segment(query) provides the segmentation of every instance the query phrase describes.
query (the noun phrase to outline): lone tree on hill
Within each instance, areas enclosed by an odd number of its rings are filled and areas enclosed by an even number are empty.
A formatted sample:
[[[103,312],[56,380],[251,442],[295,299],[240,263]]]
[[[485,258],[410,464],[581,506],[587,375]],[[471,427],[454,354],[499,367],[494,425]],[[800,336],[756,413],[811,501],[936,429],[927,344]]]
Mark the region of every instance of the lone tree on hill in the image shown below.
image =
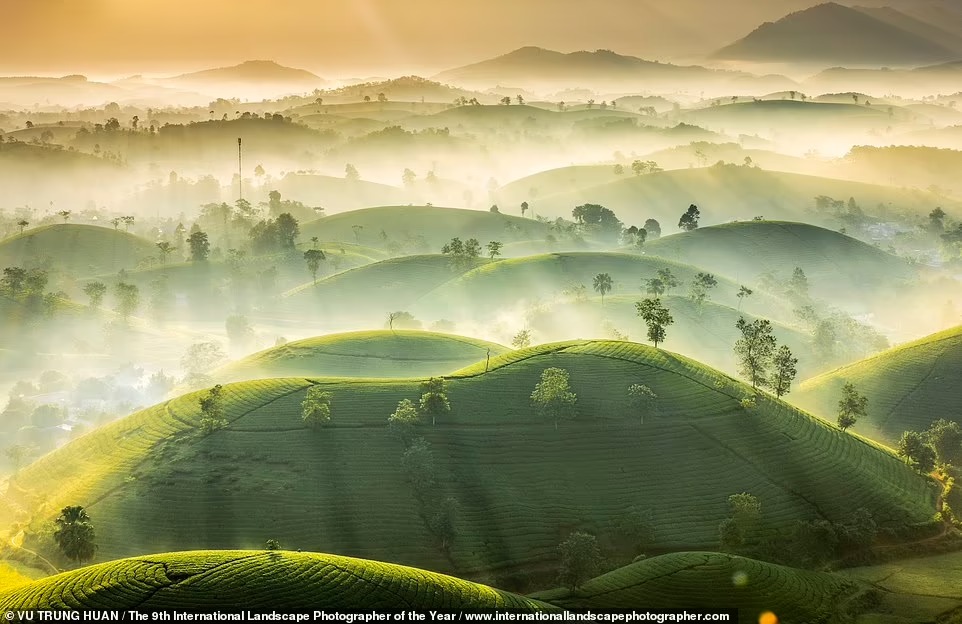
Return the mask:
[[[759,319],[749,323],[742,316],[736,323],[736,327],[741,331],[742,337],[737,340],[734,346],[734,350],[738,361],[739,374],[748,380],[754,389],[769,387],[768,370],[772,363],[776,348],[776,342],[772,332],[771,321]]]
[[[788,346],[782,345],[778,349],[773,358],[773,369],[770,381],[771,388],[779,398],[789,393],[791,389],[791,385],[797,373],[797,367],[798,359],[793,357],[793,354]]]
[[[311,386],[307,391],[306,396],[301,405],[302,409],[302,420],[309,427],[314,430],[330,422],[331,418],[331,408],[332,394],[325,391],[319,386]]]
[[[643,228],[647,233],[647,237],[653,240],[661,237],[661,228],[660,224],[657,220],[653,219],[647,219],[644,224]]]
[[[104,297],[107,291],[107,286],[103,282],[96,281],[92,282],[88,282],[83,288],[83,292],[90,299],[90,308],[96,308],[101,306]]]
[[[503,245],[500,241],[490,241],[486,246],[490,259],[494,259],[496,256],[500,256]]]
[[[746,286],[742,285],[739,290],[737,294],[738,302],[738,309],[739,311],[743,300],[744,299],[752,295],[754,291]]]
[[[520,204],[521,212],[521,216],[524,217],[525,213],[529,210],[529,205],[527,201],[525,201]]]
[[[531,332],[527,329],[522,329],[512,338],[511,344],[517,349],[523,349],[529,347],[532,341],[531,336]]]
[[[433,377],[428,380],[421,383],[420,388],[422,393],[419,405],[419,413],[423,416],[431,418],[432,426],[436,425],[437,418],[450,412],[450,403],[446,393],[445,380],[440,377]]]
[[[636,303],[637,315],[643,319],[648,329],[647,338],[654,343],[655,348],[666,339],[666,327],[673,324],[674,320],[668,309],[663,307],[659,298],[648,298]]]
[[[691,231],[697,229],[699,225],[698,223],[700,216],[700,212],[697,206],[693,204],[691,204],[687,211],[682,215],[677,226],[684,231]]]
[[[838,405],[838,424],[843,431],[855,424],[859,418],[866,416],[866,412],[868,400],[865,396],[858,393],[855,387],[852,383],[845,383],[842,389],[842,397]]]
[[[20,229],[20,234],[23,234],[24,230],[30,223],[29,221],[22,219],[17,222],[17,224]]]
[[[938,462],[958,466],[962,457],[962,428],[957,422],[940,419],[932,423],[925,433],[927,441],[935,450]]]
[[[919,472],[926,474],[930,473],[935,467],[937,456],[936,451],[931,445],[926,442],[924,435],[918,432],[911,431],[907,431],[902,434],[897,446],[897,453],[914,465]]]
[[[595,276],[593,282],[593,289],[601,295],[602,304],[604,307],[604,298],[606,294],[612,290],[613,282],[611,276],[607,273],[600,273]]]
[[[119,282],[115,288],[115,295],[117,302],[117,312],[126,323],[130,316],[136,311],[140,304],[139,288],[134,284]]]
[[[410,399],[404,399],[399,402],[397,407],[393,413],[388,417],[388,425],[391,430],[395,431],[402,441],[406,444],[410,442],[413,436],[413,431],[419,420],[419,415],[416,407]]]
[[[200,420],[201,429],[204,434],[210,434],[219,429],[226,427],[228,423],[223,414],[223,389],[221,385],[217,384],[211,388],[206,394],[198,399],[199,404],[202,416]]]
[[[326,257],[323,251],[319,249],[310,249],[304,252],[303,256],[306,262],[314,284],[316,284],[317,276],[321,261],[325,260]]]
[[[700,306],[710,298],[709,290],[717,286],[717,279],[711,274],[701,272],[696,275],[695,279],[690,285],[690,299]]]
[[[670,294],[671,290],[680,286],[680,282],[668,267],[657,270],[657,276],[661,281],[664,287],[666,295]]]
[[[57,213],[63,220],[65,224],[67,223],[71,215],[71,211],[69,210],[62,210]]]
[[[638,384],[631,384],[628,389],[628,399],[629,409],[639,417],[640,423],[644,424],[644,418],[655,413],[656,407],[657,396],[648,385]]]
[[[81,564],[92,559],[97,548],[94,541],[95,533],[88,514],[82,506],[69,506],[62,509],[61,513],[55,521],[56,527],[54,538],[63,554],[70,560]]]
[[[567,371],[560,368],[552,367],[543,371],[540,379],[530,397],[542,416],[553,421],[556,429],[560,420],[573,419],[576,415],[576,394],[572,392],[569,383],[569,375]]]
[[[572,590],[579,588],[583,583],[597,575],[601,570],[604,560],[595,536],[581,531],[573,533],[563,542],[559,545],[560,561],[558,581],[564,586]]]
[[[657,278],[653,278],[645,280],[645,293],[658,296],[665,294],[665,286],[661,279]]]

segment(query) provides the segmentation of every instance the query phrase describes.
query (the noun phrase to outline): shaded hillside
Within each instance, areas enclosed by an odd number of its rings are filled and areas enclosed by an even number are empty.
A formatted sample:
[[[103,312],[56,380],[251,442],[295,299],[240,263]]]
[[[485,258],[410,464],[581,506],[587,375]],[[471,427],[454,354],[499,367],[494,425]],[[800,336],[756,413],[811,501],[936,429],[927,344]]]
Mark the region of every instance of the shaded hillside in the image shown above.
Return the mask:
[[[430,332],[406,330],[381,330],[328,335],[291,342],[249,356],[215,371],[211,377],[222,383],[270,377],[344,377],[405,378],[441,375],[507,351],[507,347],[471,338]]]
[[[860,393],[868,397],[867,417],[856,424],[855,430],[894,443],[905,430],[925,430],[934,421],[941,418],[962,422],[958,407],[962,402],[962,386],[955,382],[962,374],[962,328],[954,328],[911,342],[805,381],[792,396],[791,401],[830,421],[835,421],[842,386],[846,383],[853,383]]]
[[[100,560],[167,548],[231,548],[256,546],[271,536],[286,547],[386,560],[469,575],[556,565],[561,537],[575,529],[591,530],[610,549],[623,516],[636,505],[652,512],[653,549],[712,548],[718,541],[718,523],[728,515],[727,495],[747,491],[762,501],[767,531],[775,531],[798,519],[841,520],[863,506],[883,528],[929,522],[934,512],[937,487],[887,451],[764,396],[747,412],[740,403],[751,389],[687,358],[626,342],[576,341],[512,352],[452,374],[446,384],[452,412],[415,429],[430,445],[427,456],[441,492],[455,501],[448,550],[422,517],[402,443],[385,425],[401,399],[418,399],[418,380],[278,379],[227,385],[223,391],[224,426],[204,435],[197,393],[185,395],[100,428],[20,470],[7,493],[11,503],[29,509],[33,520],[25,546],[53,556],[54,542],[36,539],[35,531],[68,504],[84,505],[97,527]],[[531,409],[530,393],[548,367],[566,368],[577,397],[577,418],[556,425]],[[301,404],[309,387],[331,393],[331,423],[313,432],[303,424]],[[627,406],[627,387],[644,383],[657,395],[656,410],[643,418]],[[12,525],[11,508],[0,508],[0,527]]]
[[[767,22],[742,39],[714,53],[716,58],[775,62],[816,62],[833,64],[906,65],[954,59],[955,53],[925,37],[862,12],[830,1],[805,10],[792,13],[773,23]]]

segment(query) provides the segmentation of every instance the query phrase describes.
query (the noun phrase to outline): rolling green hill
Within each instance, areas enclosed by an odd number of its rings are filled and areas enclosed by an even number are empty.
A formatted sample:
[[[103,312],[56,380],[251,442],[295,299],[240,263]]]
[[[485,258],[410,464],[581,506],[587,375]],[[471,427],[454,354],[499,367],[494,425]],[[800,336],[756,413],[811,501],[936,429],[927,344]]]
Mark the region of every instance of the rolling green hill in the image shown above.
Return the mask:
[[[549,302],[568,290],[584,285],[591,292],[594,276],[607,272],[613,280],[611,295],[635,295],[638,301],[646,297],[642,289],[645,279],[656,277],[657,270],[669,268],[682,284],[670,294],[686,294],[695,275],[705,269],[655,256],[609,252],[571,252],[544,254],[490,262],[442,284],[418,300],[412,311],[430,312],[454,320],[461,318],[486,318],[498,311],[515,308],[519,305],[530,305]],[[744,302],[743,308],[748,312],[788,321],[792,320],[790,307],[781,300],[762,292],[758,292]],[[712,299],[725,305],[737,306],[739,285],[717,274],[718,286],[712,292]]]
[[[891,442],[896,441],[905,430],[926,430],[932,421],[943,418],[961,422],[962,388],[957,382],[962,372],[962,327],[957,327],[900,346],[805,381],[792,396],[792,402],[834,422],[842,385],[852,382],[860,392],[868,397],[868,418],[856,423],[855,430]]]
[[[917,273],[906,261],[872,246],[834,231],[802,223],[779,221],[749,221],[701,228],[661,238],[646,244],[644,248],[647,253],[698,266],[709,267],[722,274],[754,284],[761,274],[771,271],[786,283],[796,266],[805,272],[814,296],[852,297],[858,299],[917,278]]]
[[[689,609],[737,608],[742,622],[764,622],[759,617],[764,613],[775,613],[780,624],[805,624],[849,622],[853,621],[846,608],[852,599],[867,589],[862,583],[827,573],[805,571],[732,555],[713,552],[683,552],[646,559],[618,569],[588,581],[576,591],[560,590],[539,593],[534,596],[569,609],[631,609],[642,605],[651,609],[673,609],[683,605]]]
[[[336,177],[307,174],[289,173],[272,184],[272,188],[281,192],[283,196],[293,198],[310,206],[323,206],[328,215],[338,212],[355,209],[359,206],[366,206],[392,204],[400,204],[406,201],[407,196],[404,190],[391,186],[363,180],[348,180],[342,177]],[[343,240],[354,242],[353,237]]]
[[[35,533],[67,504],[85,505],[97,529],[100,560],[172,548],[252,548],[273,537],[286,547],[392,561],[466,576],[540,569],[557,561],[557,545],[571,529],[590,529],[610,548],[619,523],[632,506],[652,512],[654,551],[714,548],[731,493],[751,492],[765,508],[765,529],[774,531],[799,518],[841,519],[864,506],[884,528],[931,521],[938,488],[885,449],[828,425],[784,403],[760,397],[755,409],[745,410],[739,403],[751,389],[685,357],[624,341],[572,341],[512,352],[461,370],[447,378],[451,413],[416,429],[429,442],[439,490],[456,502],[449,548],[445,550],[422,518],[414,486],[406,476],[403,443],[386,428],[386,418],[403,398],[418,400],[417,380],[275,379],[225,385],[222,409],[227,426],[203,435],[197,393],[187,394],[102,427],[45,456],[18,472],[7,494],[13,504],[28,509],[32,519],[25,547],[53,556],[56,546]],[[566,368],[577,397],[577,418],[555,425],[532,409],[529,396],[547,367]],[[311,432],[301,421],[301,401],[314,385],[333,395],[330,425]],[[627,387],[646,383],[657,396],[657,412],[641,419],[627,410]],[[31,519],[14,515],[0,508],[0,528]]]
[[[484,359],[489,354],[495,356],[507,351],[507,347],[471,338],[423,331],[401,330],[381,330],[328,335],[292,342],[257,353],[215,371],[211,376],[220,383],[270,377],[320,376],[333,377],[405,378],[442,375]]]
[[[155,255],[157,250],[152,242],[119,230],[103,227],[75,224],[56,224],[36,228],[0,241],[0,266],[42,267],[59,270],[72,275],[86,275],[102,273],[115,273],[121,269],[133,270],[143,258]]]
[[[551,217],[563,216],[570,219],[573,207],[587,203],[601,204],[614,211],[623,222],[642,226],[646,218],[655,218],[661,223],[663,234],[674,232],[679,218],[692,202],[701,208],[703,226],[733,220],[748,220],[760,215],[772,219],[813,221],[814,197],[823,195],[843,200],[854,197],[867,213],[878,214],[902,211],[926,216],[935,205],[960,207],[957,203],[927,192],[874,185],[835,179],[771,171],[741,166],[728,165],[694,169],[683,169],[639,176],[627,175],[621,180],[568,193],[552,193],[551,188],[540,188],[537,199],[530,198],[526,187],[497,195],[500,206],[516,206],[527,200],[536,214]]]
[[[443,245],[455,236],[464,240],[475,238],[483,245],[492,240],[504,242],[537,238],[543,239],[548,233],[547,226],[531,219],[481,211],[431,206],[394,206],[360,209],[323,218],[301,225],[301,240],[307,240],[316,235],[322,240],[351,242],[380,247],[385,244],[381,232],[385,233],[390,240],[413,246],[418,253],[438,253]],[[355,235],[355,225],[360,227]]]
[[[0,609],[9,610],[63,608],[73,609],[206,610],[212,609],[241,610],[327,609],[337,611],[412,609],[469,609],[500,608],[529,611],[557,610],[548,604],[456,578],[413,568],[334,555],[283,551],[195,551],[160,554],[113,561],[64,573],[0,592]]]
[[[671,312],[675,323],[667,328],[666,349],[697,359],[704,364],[735,375],[736,365],[733,349],[735,341],[742,336],[735,325],[740,316],[751,322],[759,317],[736,309],[709,301],[700,306],[686,296],[672,295],[661,297],[663,303]],[[603,307],[598,296],[581,301],[568,300],[546,305],[543,311],[530,319],[529,326],[534,332],[539,343],[577,338],[611,338],[610,327],[638,342],[646,342],[646,326],[638,316],[635,304],[645,296],[640,294],[634,295],[607,296]],[[779,344],[787,344],[799,360],[799,374],[814,373],[810,335],[790,326],[774,323],[774,334]]]
[[[447,256],[436,254],[407,256],[385,260],[339,273],[318,281],[317,284],[308,283],[286,292],[283,300],[272,310],[271,314],[302,316],[307,313],[330,322],[349,319],[355,323],[386,322],[387,315],[394,311],[405,310],[420,297],[442,284],[457,277],[466,270],[490,261],[478,258],[469,267],[455,268]],[[438,318],[433,315],[420,320],[430,320]]]

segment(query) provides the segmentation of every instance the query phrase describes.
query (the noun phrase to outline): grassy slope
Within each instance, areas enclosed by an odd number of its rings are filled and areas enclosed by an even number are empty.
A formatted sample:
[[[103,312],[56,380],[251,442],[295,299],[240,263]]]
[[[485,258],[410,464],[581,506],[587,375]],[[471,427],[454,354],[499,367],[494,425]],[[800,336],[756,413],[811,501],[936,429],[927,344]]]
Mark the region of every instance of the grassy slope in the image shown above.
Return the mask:
[[[929,213],[934,205],[946,206],[946,200],[925,192],[827,178],[732,166],[714,167],[674,170],[639,176],[626,176],[621,180],[568,193],[552,194],[551,189],[540,189],[539,197],[533,200],[528,197],[527,188],[520,189],[521,194],[505,193],[499,195],[499,205],[514,206],[527,199],[536,214],[553,217],[560,216],[570,217],[572,208],[585,202],[604,205],[615,212],[622,221],[642,227],[646,218],[658,219],[665,234],[674,232],[679,218],[689,204],[696,204],[701,208],[703,225],[736,219],[747,220],[759,215],[781,219],[810,220],[815,196],[824,195],[843,200],[853,197],[869,213],[877,213],[877,204],[890,205],[893,210],[905,210],[923,216]]]
[[[312,221],[301,226],[301,240],[307,240],[316,235],[322,240],[352,242],[378,246],[382,245],[380,232],[384,231],[391,239],[403,242],[409,237],[424,236],[432,252],[438,253],[442,245],[454,237],[459,237],[463,240],[476,237],[483,246],[492,239],[506,242],[513,240],[543,239],[548,233],[547,226],[530,219],[481,211],[431,206],[386,206],[351,211]],[[363,227],[356,239],[353,228],[356,224]],[[507,224],[520,228],[515,233],[506,228]]]
[[[712,269],[722,274],[739,278],[751,283],[766,271],[772,271],[787,281],[796,266],[805,271],[814,294],[825,293],[829,290],[857,288],[861,296],[865,289],[875,289],[883,285],[916,277],[915,271],[902,259],[862,242],[833,231],[802,223],[778,221],[750,221],[702,228],[661,238],[646,244],[645,249],[648,253]]]
[[[613,279],[612,295],[635,295],[639,301],[646,296],[641,289],[645,279],[654,278],[660,269],[669,268],[682,284],[671,294],[687,294],[689,286],[695,275],[705,269],[649,255],[608,252],[572,252],[547,254],[508,259],[486,264],[441,285],[418,301],[418,306],[456,317],[467,316],[483,318],[500,310],[512,308],[522,302],[547,301],[559,295],[565,289],[582,284],[591,292],[594,276],[607,272]],[[790,308],[782,301],[759,291],[745,302],[743,308],[748,312],[786,320],[791,319]],[[739,285],[717,274],[719,284],[712,293],[712,299],[726,305],[736,306]]]
[[[733,348],[735,342],[741,335],[735,324],[740,316],[752,321],[757,317],[730,307],[707,301],[701,308],[687,297],[672,295],[661,299],[671,313],[675,323],[667,328],[667,339],[663,345],[668,350],[695,358],[707,365],[733,374],[736,369]],[[585,301],[566,301],[550,305],[545,313],[530,322],[539,340],[548,341],[611,336],[605,330],[605,320],[622,333],[639,342],[647,342],[644,322],[638,317],[635,303],[643,298],[639,295],[607,296],[603,308],[599,297],[593,297]],[[779,343],[788,345],[800,360],[799,368],[804,376],[806,363],[812,361],[810,355],[810,336],[790,326],[774,323],[774,334]]]
[[[508,349],[500,345],[471,338],[423,331],[399,330],[381,330],[329,335],[292,342],[254,354],[220,369],[212,375],[219,383],[269,377],[301,376],[409,378],[444,374],[486,358],[488,350],[495,357]]]
[[[711,552],[684,552],[651,558],[620,568],[589,581],[576,591],[555,590],[534,595],[565,608],[588,609],[632,609],[641,605],[653,609],[691,608],[737,608],[742,622],[757,622],[761,613],[774,612],[782,624],[810,624],[849,621],[843,614],[844,603],[865,588],[859,583],[827,573],[805,571],[726,554]]]
[[[102,273],[115,273],[121,269],[133,270],[141,259],[156,254],[157,248],[149,241],[125,232],[103,227],[75,224],[56,224],[36,228],[0,241],[0,266],[52,266],[70,274],[83,275]]]
[[[319,281],[315,284],[306,284],[285,293],[285,298],[272,313],[285,314],[302,314],[309,313],[319,318],[330,319],[334,317],[349,318],[353,320],[384,323],[389,312],[400,310],[405,310],[411,303],[440,285],[459,276],[462,270],[453,268],[448,257],[436,254],[407,256],[381,261],[339,273]],[[475,266],[488,261],[477,259]]]
[[[282,551],[197,551],[161,554],[114,561],[64,573],[0,593],[0,610],[66,608],[103,609],[175,609],[182,610],[227,609],[234,613],[240,609],[290,609],[377,610],[402,608],[425,609],[448,608],[452,609],[507,608],[529,611],[553,610],[551,606],[529,598],[451,577],[418,569],[333,555]]]
[[[796,129],[804,125],[810,127],[828,128],[874,127],[892,124],[885,107],[837,103],[805,102],[789,100],[730,103],[715,107],[711,106],[682,114],[682,121],[712,128],[758,128],[767,130],[772,127]]]
[[[304,174],[289,174],[272,184],[271,188],[278,190],[284,198],[299,200],[309,206],[323,206],[328,214],[363,206],[379,205],[404,202],[407,195],[404,190],[395,187],[362,180],[355,181],[328,176]]]
[[[842,385],[847,382],[853,383],[861,393],[868,397],[868,418],[855,425],[856,430],[891,441],[897,440],[903,431],[926,429],[931,422],[942,417],[962,422],[959,410],[962,400],[962,386],[958,383],[962,370],[962,327],[957,327],[899,346],[876,355],[805,381],[792,396],[792,402],[834,422]]]
[[[399,466],[403,447],[386,429],[386,418],[403,398],[418,399],[417,380],[279,379],[225,385],[226,429],[198,437],[199,392],[157,405],[85,435],[21,470],[9,495],[47,521],[68,503],[85,505],[98,529],[99,557],[111,558],[158,550],[256,547],[272,536],[288,547],[386,560],[464,574],[513,566],[554,563],[559,542],[571,529],[584,528],[607,540],[625,511],[636,504],[653,512],[656,550],[714,548],[729,493],[748,491],[760,498],[772,531],[795,519],[820,516],[838,520],[860,506],[870,510],[882,525],[929,521],[935,509],[936,487],[888,452],[781,403],[760,398],[757,410],[745,411],[738,404],[750,389],[687,358],[627,342],[565,342],[510,353],[493,359],[488,373],[483,362],[453,374],[447,385],[453,411],[435,426],[418,427],[434,450],[444,491],[459,502],[451,553],[443,554],[419,515],[414,492]],[[569,370],[580,416],[555,428],[532,411],[528,398],[542,371],[554,365]],[[331,426],[314,433],[305,430],[300,417],[305,391],[315,383],[333,394]],[[626,414],[626,388],[644,382],[659,396],[660,413],[641,422]],[[54,546],[28,543],[27,547],[43,550]],[[0,527],[17,520],[5,513]]]

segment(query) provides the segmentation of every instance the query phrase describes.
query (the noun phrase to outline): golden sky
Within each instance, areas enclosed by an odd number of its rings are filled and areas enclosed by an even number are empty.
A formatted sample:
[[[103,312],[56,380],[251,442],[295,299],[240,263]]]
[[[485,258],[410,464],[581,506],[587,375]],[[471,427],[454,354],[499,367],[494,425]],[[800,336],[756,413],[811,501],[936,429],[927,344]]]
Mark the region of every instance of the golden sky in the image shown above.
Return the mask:
[[[82,73],[89,75],[179,72],[237,63],[249,59],[269,59],[327,76],[351,74],[380,75],[410,70],[425,73],[481,60],[529,44],[565,51],[602,48],[664,60],[706,53],[746,34],[762,21],[774,19],[816,0],[514,0],[276,0],[265,2],[249,0],[0,0],[0,14],[5,18],[0,41],[0,74],[51,74]]]

